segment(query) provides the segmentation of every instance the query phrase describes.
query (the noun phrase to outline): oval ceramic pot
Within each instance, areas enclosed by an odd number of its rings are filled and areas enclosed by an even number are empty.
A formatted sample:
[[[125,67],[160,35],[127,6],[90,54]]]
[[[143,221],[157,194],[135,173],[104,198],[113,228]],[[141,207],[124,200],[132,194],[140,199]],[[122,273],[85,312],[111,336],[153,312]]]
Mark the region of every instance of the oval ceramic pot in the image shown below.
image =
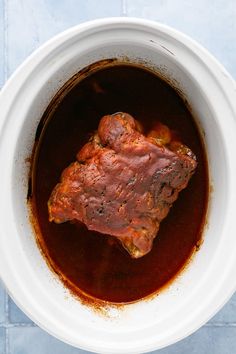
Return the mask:
[[[58,338],[74,346],[95,352],[108,353],[129,353],[146,352],[164,347],[185,337],[197,329],[219,310],[233,293],[236,287],[235,271],[236,267],[236,231],[234,210],[236,203],[236,161],[235,157],[236,145],[236,85],[222,66],[204,49],[191,39],[171,28],[147,20],[124,18],[109,18],[82,24],[66,31],[49,41],[26,60],[7,82],[0,95],[0,163],[1,167],[0,200],[0,275],[14,301],[27,315],[41,327]],[[142,64],[150,67],[167,80],[171,80],[188,102],[202,132],[208,156],[210,177],[212,190],[207,223],[204,233],[204,242],[186,270],[164,291],[148,300],[142,300],[120,308],[107,305],[103,313],[97,312],[73,297],[48,267],[37,246],[30,221],[26,198],[27,194],[29,167],[26,161],[31,154],[38,123],[49,102],[66,81],[83,68],[92,63],[106,58],[116,58]]]

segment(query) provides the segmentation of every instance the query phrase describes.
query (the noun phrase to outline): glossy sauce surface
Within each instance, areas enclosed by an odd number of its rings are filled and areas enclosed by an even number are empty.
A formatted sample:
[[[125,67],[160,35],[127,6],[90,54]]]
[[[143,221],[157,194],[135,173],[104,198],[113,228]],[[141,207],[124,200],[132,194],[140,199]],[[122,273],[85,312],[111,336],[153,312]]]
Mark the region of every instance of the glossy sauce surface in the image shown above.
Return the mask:
[[[205,221],[209,188],[207,166],[205,153],[198,130],[192,116],[183,101],[173,88],[149,71],[129,65],[121,64],[99,70],[86,77],[74,87],[63,97],[59,95],[47,110],[41,121],[49,120],[42,131],[38,131],[34,156],[32,195],[34,214],[40,230],[37,235],[41,248],[51,266],[68,286],[78,295],[82,292],[96,298],[113,302],[128,302],[137,300],[155,292],[172,279],[186,263],[201,238],[202,229]],[[167,217],[162,223],[151,252],[142,258],[132,259],[114,238],[87,230],[85,226],[78,223],[55,224],[48,221],[47,202],[54,186],[58,183],[63,169],[76,159],[77,152],[87,141],[90,135],[97,128],[100,118],[104,115],[114,113],[118,111],[127,112],[142,123],[148,132],[155,121],[160,121],[176,131],[183,143],[190,147],[197,157],[198,167],[187,188],[181,192]]]

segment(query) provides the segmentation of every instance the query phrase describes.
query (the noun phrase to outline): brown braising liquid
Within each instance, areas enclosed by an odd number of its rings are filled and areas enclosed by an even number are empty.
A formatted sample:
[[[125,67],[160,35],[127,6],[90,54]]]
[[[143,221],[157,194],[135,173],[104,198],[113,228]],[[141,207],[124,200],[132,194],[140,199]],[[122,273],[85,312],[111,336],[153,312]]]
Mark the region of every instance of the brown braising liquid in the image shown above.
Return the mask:
[[[205,222],[209,189],[208,172],[205,151],[197,127],[189,110],[174,89],[150,71],[130,65],[118,64],[98,70],[86,77],[71,89],[64,97],[59,95],[48,108],[41,121],[49,120],[42,131],[38,130],[32,175],[32,194],[31,199],[34,211],[34,217],[40,230],[37,235],[42,250],[52,267],[69,287],[78,295],[82,292],[96,298],[112,302],[129,302],[137,300],[155,292],[172,279],[186,263],[201,239],[202,230]],[[181,192],[167,217],[162,223],[151,252],[142,258],[134,259],[110,236],[105,236],[96,232],[88,231],[85,226],[78,223],[55,224],[48,221],[47,202],[54,186],[58,183],[63,169],[76,159],[77,151],[88,141],[90,134],[97,128],[101,116],[119,111],[127,112],[142,123],[146,130],[149,130],[155,121],[160,121],[178,133],[181,139],[197,155],[198,167],[187,188]]]

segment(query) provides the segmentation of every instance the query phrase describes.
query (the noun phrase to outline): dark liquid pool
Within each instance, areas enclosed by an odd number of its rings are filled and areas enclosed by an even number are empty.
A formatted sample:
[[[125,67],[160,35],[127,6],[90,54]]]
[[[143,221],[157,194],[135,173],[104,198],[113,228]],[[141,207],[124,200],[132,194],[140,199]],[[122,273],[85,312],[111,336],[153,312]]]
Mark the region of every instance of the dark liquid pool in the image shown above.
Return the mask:
[[[130,65],[117,64],[94,72],[71,88],[66,95],[58,94],[45,112],[42,122],[47,121],[43,130],[39,129],[36,138],[32,179],[32,201],[34,208],[34,217],[40,229],[37,235],[42,250],[52,267],[69,287],[78,295],[82,292],[96,298],[112,302],[129,302],[137,300],[155,292],[172,279],[186,263],[200,240],[206,215],[209,184],[205,151],[194,119],[183,101],[174,89],[150,71]],[[90,135],[97,127],[101,116],[120,111],[127,112],[142,123],[148,131],[155,121],[160,121],[178,133],[182,141],[196,154],[198,162],[197,170],[186,189],[182,191],[167,217],[162,223],[151,252],[140,259],[132,259],[126,251],[111,237],[87,230],[85,226],[75,223],[54,224],[48,221],[47,202],[54,186],[58,183],[63,169],[76,159],[76,153],[87,141]]]

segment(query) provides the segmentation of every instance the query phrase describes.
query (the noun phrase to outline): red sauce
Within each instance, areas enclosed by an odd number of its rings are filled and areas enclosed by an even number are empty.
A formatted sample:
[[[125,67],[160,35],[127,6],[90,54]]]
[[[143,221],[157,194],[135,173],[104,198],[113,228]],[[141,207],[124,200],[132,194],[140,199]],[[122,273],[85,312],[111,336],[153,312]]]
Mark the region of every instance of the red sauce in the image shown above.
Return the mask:
[[[43,117],[36,136],[36,146],[33,166],[31,199],[34,211],[34,223],[38,225],[37,237],[43,252],[52,267],[78,296],[82,292],[98,299],[114,302],[131,302],[156,292],[174,277],[186,263],[201,239],[203,226],[205,222],[209,190],[208,171],[205,151],[196,125],[192,116],[186,105],[173,88],[153,73],[144,69],[129,65],[117,64],[92,73],[76,84],[66,85],[49,106]],[[111,114],[118,111],[128,112],[143,124],[148,131],[155,121],[160,121],[178,132],[182,141],[196,154],[198,162],[197,170],[186,189],[180,193],[167,218],[163,221],[151,252],[140,259],[132,259],[126,251],[117,243],[111,242],[112,237],[89,231],[84,226],[74,223],[55,224],[48,221],[47,201],[54,186],[58,183],[62,170],[76,159],[76,154],[88,139],[89,135],[97,128],[100,118],[106,114]]]

